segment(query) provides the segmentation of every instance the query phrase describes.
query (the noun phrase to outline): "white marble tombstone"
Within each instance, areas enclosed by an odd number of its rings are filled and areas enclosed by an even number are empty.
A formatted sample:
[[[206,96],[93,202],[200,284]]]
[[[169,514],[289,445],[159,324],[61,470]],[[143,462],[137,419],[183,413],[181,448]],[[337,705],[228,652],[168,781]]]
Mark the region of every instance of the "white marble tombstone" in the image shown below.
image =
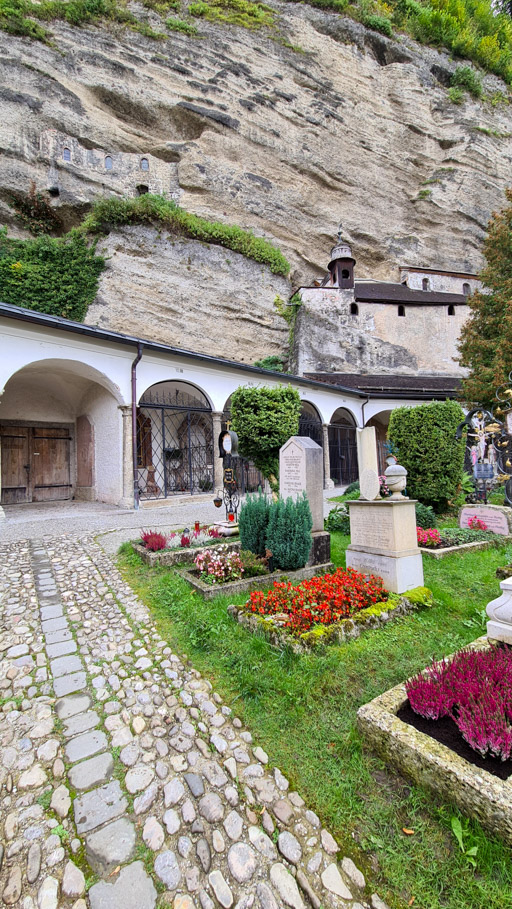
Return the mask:
[[[313,520],[313,532],[323,530],[323,452],[321,447],[309,437],[302,437],[296,436],[291,438],[280,448],[280,463],[279,470],[280,494],[283,499],[290,497],[295,501],[304,491],[308,498]]]

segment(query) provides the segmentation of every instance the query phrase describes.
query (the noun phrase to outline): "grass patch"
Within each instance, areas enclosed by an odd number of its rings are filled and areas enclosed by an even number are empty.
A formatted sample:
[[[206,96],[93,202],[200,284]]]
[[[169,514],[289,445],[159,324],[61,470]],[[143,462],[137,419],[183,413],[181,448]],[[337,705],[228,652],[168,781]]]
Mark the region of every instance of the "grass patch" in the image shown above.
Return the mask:
[[[502,548],[451,556],[440,562],[425,563],[425,584],[434,591],[435,605],[365,634],[350,643],[326,648],[321,654],[298,654],[272,647],[264,637],[247,633],[225,613],[228,602],[244,602],[244,596],[202,601],[172,570],[147,568],[127,544],[120,552],[120,566],[125,578],[151,609],[161,634],[180,653],[186,653],[249,727],[258,742],[335,834],[344,853],[352,856],[366,874],[370,886],[396,909],[409,903],[430,909],[458,909],[462,906],[491,909],[512,909],[512,861],[509,849],[486,835],[476,822],[462,820],[466,848],[477,846],[476,871],[468,864],[452,831],[452,817],[461,817],[453,806],[436,803],[432,796],[407,784],[372,754],[364,751],[354,722],[358,707],[422,668],[433,658],[453,651],[483,633],[481,610],[499,589],[493,572],[504,561]],[[343,565],[348,536],[332,535],[332,561]],[[414,829],[414,836],[404,836],[403,827]]]

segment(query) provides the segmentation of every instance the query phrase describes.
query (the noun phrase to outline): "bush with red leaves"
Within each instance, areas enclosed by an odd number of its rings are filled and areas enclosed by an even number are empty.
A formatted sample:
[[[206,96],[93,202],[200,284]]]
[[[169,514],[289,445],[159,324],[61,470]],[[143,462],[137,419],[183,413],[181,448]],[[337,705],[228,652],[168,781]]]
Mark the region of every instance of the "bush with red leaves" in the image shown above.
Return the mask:
[[[409,680],[405,686],[411,708],[417,713],[429,719],[435,720],[447,715],[452,718],[469,746],[482,755],[508,760],[512,754],[512,648],[492,646],[488,650],[479,651],[462,649],[449,661],[434,662],[426,671]]]
[[[144,546],[149,550],[155,552],[165,549],[167,545],[167,539],[165,535],[156,531],[141,531],[141,540]]]

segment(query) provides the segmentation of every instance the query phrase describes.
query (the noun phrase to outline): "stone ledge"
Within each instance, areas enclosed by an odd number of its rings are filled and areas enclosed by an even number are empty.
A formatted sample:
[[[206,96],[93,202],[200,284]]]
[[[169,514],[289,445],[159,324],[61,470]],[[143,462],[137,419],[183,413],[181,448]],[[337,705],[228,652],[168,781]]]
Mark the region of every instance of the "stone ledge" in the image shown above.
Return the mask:
[[[398,616],[409,614],[421,605],[427,605],[411,592],[401,596],[393,595],[390,603],[382,603],[361,611],[353,617],[344,619],[329,626],[322,626],[318,629],[309,631],[297,637],[286,630],[271,616],[260,616],[247,610],[244,606],[230,605],[228,611],[238,623],[243,625],[253,632],[262,631],[267,635],[271,643],[277,646],[288,645],[296,652],[310,652],[320,646],[336,644],[359,637],[361,633],[370,628],[375,628],[385,624]],[[425,593],[424,600],[432,600],[432,593],[426,588],[417,588],[418,592],[424,589]]]
[[[427,547],[420,547],[420,552],[425,555],[428,555],[434,558],[439,559],[457,552],[462,552],[470,550],[482,550],[498,546],[509,539],[509,537],[502,537],[498,540],[485,540],[466,543],[435,550]]]
[[[474,766],[434,739],[403,722],[395,715],[407,700],[405,684],[400,684],[360,708],[357,715],[357,725],[364,740],[384,761],[419,786],[426,788],[457,805],[465,815],[476,818],[486,830],[512,844],[512,779],[503,782],[488,772]],[[476,649],[483,649],[488,646],[487,637],[481,637],[470,646]]]
[[[205,599],[211,599],[224,594],[236,594],[248,592],[258,589],[267,589],[272,586],[274,581],[285,581],[298,582],[335,570],[332,562],[303,568],[297,571],[277,571],[267,575],[233,581],[218,585],[209,585],[194,576],[191,569],[176,570],[178,574],[183,578],[198,592],[202,594]]]
[[[211,549],[223,544],[230,551],[239,550],[241,545],[240,541],[227,542],[219,540],[214,542],[199,546],[188,548],[178,548],[171,550],[161,550],[156,552],[152,552],[136,541],[131,542],[132,549],[139,554],[144,562],[151,567],[158,565],[169,567],[175,565],[193,562],[197,554],[205,549]]]

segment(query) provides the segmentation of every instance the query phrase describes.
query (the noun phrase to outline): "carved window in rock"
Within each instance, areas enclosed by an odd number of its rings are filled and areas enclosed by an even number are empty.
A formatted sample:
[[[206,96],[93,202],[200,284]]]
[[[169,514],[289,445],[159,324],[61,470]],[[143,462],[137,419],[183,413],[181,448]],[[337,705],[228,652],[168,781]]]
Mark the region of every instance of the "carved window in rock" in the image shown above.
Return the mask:
[[[430,289],[430,283],[428,278],[423,278],[422,281],[422,290],[425,291],[429,291]]]
[[[453,305],[449,305],[448,308],[448,316],[455,316],[455,308]]]
[[[469,295],[471,291],[470,284],[468,283],[464,283],[463,286],[463,294],[467,296]]]
[[[70,162],[71,160],[71,152],[69,148],[65,147],[64,149],[63,147],[62,157],[65,162]]]
[[[404,305],[400,304],[398,307],[398,316],[401,317],[405,317],[405,309]]]
[[[350,314],[353,316],[357,316],[359,313],[358,307],[357,303],[351,303],[350,306]]]
[[[113,169],[113,160],[112,156],[108,155],[106,155],[104,161],[104,165],[106,170],[110,170],[109,171]]]
[[[140,161],[140,169],[143,171],[149,171],[149,162],[147,158],[143,157]]]

